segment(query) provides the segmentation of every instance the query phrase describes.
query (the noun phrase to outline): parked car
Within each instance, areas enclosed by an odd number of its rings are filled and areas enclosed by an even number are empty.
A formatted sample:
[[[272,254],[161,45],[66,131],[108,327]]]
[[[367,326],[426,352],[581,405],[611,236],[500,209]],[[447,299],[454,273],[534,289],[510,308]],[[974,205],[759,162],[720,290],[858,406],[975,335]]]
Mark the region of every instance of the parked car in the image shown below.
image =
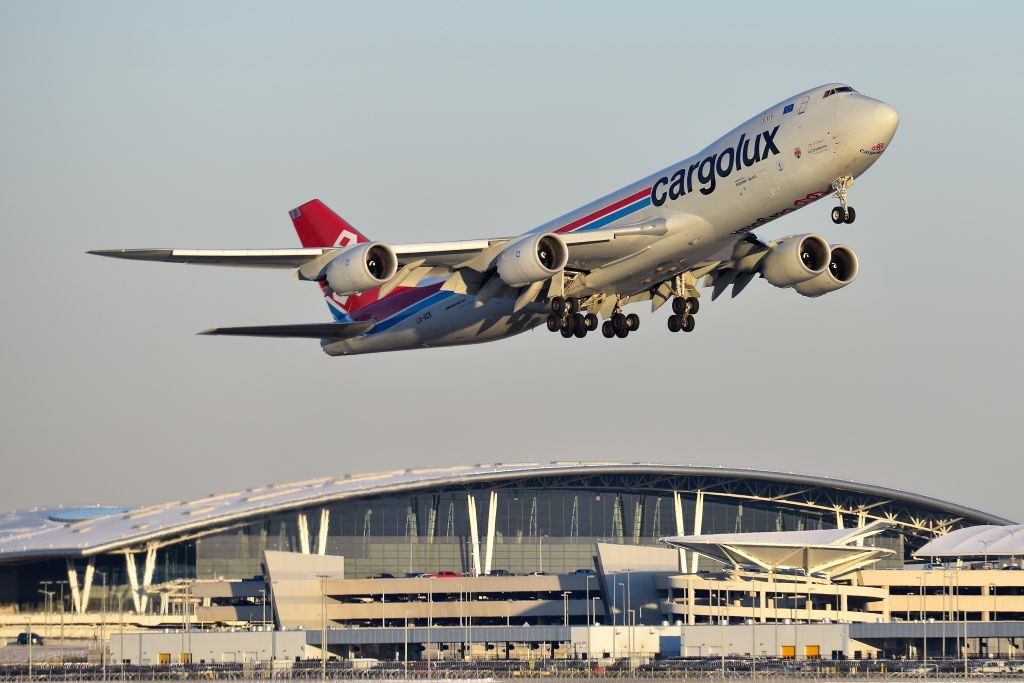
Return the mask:
[[[511,576],[514,574],[505,569],[492,569],[489,574],[489,576]]]
[[[588,568],[579,568],[571,572],[572,575],[577,575],[596,576],[595,570]]]
[[[369,579],[392,579],[396,577],[392,574],[388,573],[382,573],[375,575],[366,577]]]
[[[1008,673],[1010,670],[1005,660],[985,660],[975,664],[973,668],[974,672],[987,673]]]
[[[460,578],[464,576],[463,574],[451,571],[441,571],[436,573],[423,575],[427,578]]]
[[[526,574],[529,576],[550,576],[550,573],[543,571],[533,571]]]
[[[17,643],[20,645],[27,645],[31,642],[32,645],[44,645],[44,641],[42,637],[34,633],[23,632],[17,635]]]

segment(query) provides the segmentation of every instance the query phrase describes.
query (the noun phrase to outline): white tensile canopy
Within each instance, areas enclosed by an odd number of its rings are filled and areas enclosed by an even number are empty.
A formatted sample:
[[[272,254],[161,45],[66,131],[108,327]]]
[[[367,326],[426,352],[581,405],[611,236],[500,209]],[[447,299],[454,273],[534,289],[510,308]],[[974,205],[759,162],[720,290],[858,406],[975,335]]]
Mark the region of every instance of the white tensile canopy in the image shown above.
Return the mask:
[[[660,540],[670,545],[690,550],[732,566],[753,565],[767,571],[776,571],[782,569],[802,569],[808,574],[822,574],[831,579],[856,570],[896,553],[889,549],[863,545],[864,540],[891,527],[890,522],[876,521],[866,526],[853,529],[834,529],[805,531],[717,534],[668,537]]]

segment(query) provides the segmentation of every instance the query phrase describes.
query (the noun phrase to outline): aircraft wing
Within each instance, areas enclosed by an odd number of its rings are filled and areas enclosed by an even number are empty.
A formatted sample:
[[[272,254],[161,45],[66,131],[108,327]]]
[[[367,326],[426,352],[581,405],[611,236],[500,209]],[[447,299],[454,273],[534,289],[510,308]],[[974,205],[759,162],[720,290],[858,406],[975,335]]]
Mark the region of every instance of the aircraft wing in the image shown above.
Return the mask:
[[[330,254],[343,251],[341,247],[316,247],[310,248],[260,249],[185,249],[167,248],[91,250],[90,254],[123,259],[221,266],[267,268],[296,269],[316,259],[324,262],[330,260]],[[419,266],[458,268],[489,250],[517,238],[508,237],[465,241],[407,244],[389,244],[396,254],[400,265],[417,262]],[[656,222],[644,224],[558,235],[570,247],[609,242],[621,237],[664,234],[664,227]]]
[[[213,328],[200,332],[201,335],[218,335],[293,338],[344,339],[358,336],[372,328],[377,323],[373,321],[299,324]]]

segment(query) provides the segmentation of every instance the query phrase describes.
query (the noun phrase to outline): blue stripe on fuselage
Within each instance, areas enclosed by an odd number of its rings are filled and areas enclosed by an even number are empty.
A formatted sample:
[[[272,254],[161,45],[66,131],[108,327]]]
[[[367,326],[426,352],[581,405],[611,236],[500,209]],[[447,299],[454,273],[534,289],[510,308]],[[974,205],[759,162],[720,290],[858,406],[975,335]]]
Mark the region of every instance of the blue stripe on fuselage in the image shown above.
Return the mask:
[[[587,231],[600,228],[650,205],[651,200],[649,195],[644,198],[622,208],[580,228],[577,232]]]
[[[453,295],[455,292],[447,291],[438,291],[419,302],[411,306],[396,313],[383,321],[379,322],[365,334],[370,335],[379,333],[387,330],[413,315]]]

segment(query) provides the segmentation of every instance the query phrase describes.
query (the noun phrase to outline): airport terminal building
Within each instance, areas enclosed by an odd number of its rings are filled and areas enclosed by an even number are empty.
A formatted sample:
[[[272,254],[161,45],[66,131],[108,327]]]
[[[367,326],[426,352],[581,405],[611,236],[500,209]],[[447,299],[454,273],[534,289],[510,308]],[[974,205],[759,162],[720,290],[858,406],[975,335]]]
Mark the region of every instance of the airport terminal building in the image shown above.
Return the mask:
[[[554,462],[481,465],[359,474],[274,485],[137,508],[90,508],[37,510],[0,515],[0,616],[37,612],[60,601],[66,612],[83,616],[121,602],[123,609],[141,616],[166,612],[176,590],[188,582],[263,580],[265,551],[344,557],[344,578],[447,572],[476,576],[541,572],[556,575],[595,568],[596,544],[665,548],[658,540],[668,536],[861,528],[876,521],[887,522],[887,530],[867,541],[895,551],[875,567],[898,567],[925,543],[956,529],[978,525],[1006,525],[1009,521],[974,509],[899,490],[827,478],[757,470],[648,464]],[[710,561],[693,554],[682,569],[695,573]],[[238,606],[259,610],[251,596],[232,600]]]

